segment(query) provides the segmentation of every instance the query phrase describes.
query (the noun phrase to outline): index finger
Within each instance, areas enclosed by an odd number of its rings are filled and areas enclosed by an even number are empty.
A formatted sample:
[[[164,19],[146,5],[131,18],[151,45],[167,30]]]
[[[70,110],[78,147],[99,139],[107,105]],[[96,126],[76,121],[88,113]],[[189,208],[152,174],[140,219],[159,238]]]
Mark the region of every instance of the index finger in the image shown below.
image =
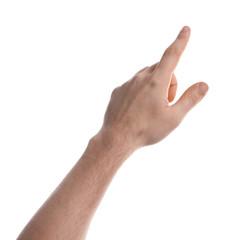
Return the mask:
[[[191,30],[188,26],[184,26],[173,43],[166,49],[156,69],[156,71],[160,72],[161,74],[162,75],[171,76],[173,73],[178,63],[180,58],[186,47],[190,36],[190,32]]]

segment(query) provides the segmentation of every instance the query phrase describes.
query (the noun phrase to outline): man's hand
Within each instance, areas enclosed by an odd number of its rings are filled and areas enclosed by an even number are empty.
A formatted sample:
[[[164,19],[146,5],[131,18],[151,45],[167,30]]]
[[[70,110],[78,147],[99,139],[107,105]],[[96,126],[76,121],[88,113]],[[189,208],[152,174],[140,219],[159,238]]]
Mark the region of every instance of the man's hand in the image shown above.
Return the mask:
[[[109,139],[116,136],[121,139],[135,149],[140,147],[157,143],[165,137],[180,124],[187,112],[197,104],[205,95],[208,89],[208,84],[201,82],[197,83],[188,88],[176,103],[170,106],[169,103],[173,101],[176,94],[177,82],[174,71],[183,52],[188,42],[190,35],[190,28],[185,26],[180,32],[176,39],[165,51],[160,61],[153,65],[142,69],[138,72],[128,81],[121,86],[114,89],[108,106],[100,133]]]
[[[82,240],[86,239],[87,232],[92,218],[111,181],[118,170],[123,163],[137,148],[158,142],[170,133],[181,121],[188,111],[202,99],[208,88],[205,83],[197,83],[190,87],[174,105],[169,106],[169,103],[175,98],[177,82],[173,72],[178,62],[180,57],[186,46],[190,35],[190,30],[187,26],[187,31],[182,31],[172,45],[166,50],[159,63],[143,69],[138,72],[130,80],[114,90],[104,118],[103,126],[97,134],[91,138],[85,151],[79,160],[74,166],[56,189],[28,223],[17,239],[22,240],[32,239],[35,240],[71,240],[75,239]]]

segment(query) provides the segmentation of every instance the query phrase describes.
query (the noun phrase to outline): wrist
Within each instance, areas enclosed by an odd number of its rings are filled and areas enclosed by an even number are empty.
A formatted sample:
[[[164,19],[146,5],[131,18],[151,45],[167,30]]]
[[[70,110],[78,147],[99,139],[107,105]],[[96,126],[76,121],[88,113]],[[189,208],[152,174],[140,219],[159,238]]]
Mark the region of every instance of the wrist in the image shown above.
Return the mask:
[[[90,155],[94,155],[95,162],[96,161],[102,161],[110,164],[113,166],[120,166],[135,150],[135,149],[132,144],[131,144],[117,134],[114,133],[106,130],[102,128],[99,132],[90,139],[86,150],[86,154]]]

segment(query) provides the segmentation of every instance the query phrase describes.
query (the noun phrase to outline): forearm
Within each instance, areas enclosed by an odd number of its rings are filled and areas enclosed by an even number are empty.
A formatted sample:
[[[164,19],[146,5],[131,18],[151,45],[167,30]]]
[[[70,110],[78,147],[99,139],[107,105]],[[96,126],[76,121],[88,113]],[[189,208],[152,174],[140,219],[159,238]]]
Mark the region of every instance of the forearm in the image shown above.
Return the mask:
[[[25,228],[18,238],[18,240],[25,240],[29,239],[38,240],[46,239],[53,240],[65,239],[67,240],[76,239],[80,240],[85,239],[90,222],[103,196],[116,172],[133,151],[121,141],[105,139],[102,135],[98,134],[90,140],[86,149],[80,159],[75,165],[57,188],[38,211]]]
[[[119,168],[128,157],[137,149],[159,142],[175,129],[181,122],[185,116],[205,95],[208,89],[207,83],[199,82],[188,88],[174,105],[168,105],[175,99],[177,82],[174,71],[189,39],[190,31],[189,27],[184,27],[175,40],[165,51],[160,61],[153,65],[145,67],[138,72],[128,81],[113,90],[105,115],[101,131],[91,139],[84,153],[80,159],[54,192],[39,210],[22,232],[17,240],[44,240],[62,239],[71,240],[81,240],[85,239],[90,222],[103,196],[113,177]]]

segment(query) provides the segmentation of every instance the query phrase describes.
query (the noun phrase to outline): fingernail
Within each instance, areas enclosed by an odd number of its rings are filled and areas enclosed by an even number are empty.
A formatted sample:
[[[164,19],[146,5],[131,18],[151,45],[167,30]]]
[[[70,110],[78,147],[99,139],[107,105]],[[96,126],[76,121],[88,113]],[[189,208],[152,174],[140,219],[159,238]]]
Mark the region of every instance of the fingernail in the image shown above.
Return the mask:
[[[188,26],[184,26],[181,31],[181,32],[185,32],[189,31],[189,27]]]
[[[206,93],[208,90],[208,85],[204,83],[202,83],[199,85],[199,89],[202,94],[206,94]]]

